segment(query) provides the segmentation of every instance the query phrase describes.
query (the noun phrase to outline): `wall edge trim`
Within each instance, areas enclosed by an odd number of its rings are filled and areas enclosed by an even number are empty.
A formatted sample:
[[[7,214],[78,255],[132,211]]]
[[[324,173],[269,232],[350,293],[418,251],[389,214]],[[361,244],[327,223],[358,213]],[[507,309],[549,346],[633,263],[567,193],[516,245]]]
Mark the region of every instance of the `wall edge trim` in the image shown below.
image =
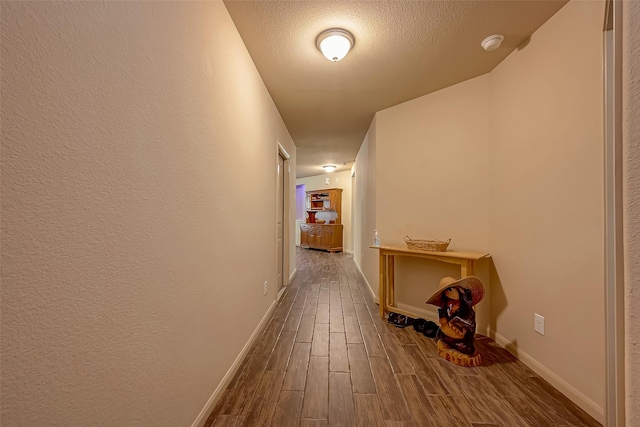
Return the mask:
[[[591,416],[604,425],[605,418],[604,409],[598,405],[541,363],[524,351],[512,345],[510,341],[500,334],[490,329],[488,336],[536,373]]]
[[[253,345],[256,342],[267,325],[278,304],[278,300],[274,300],[236,359],[212,394],[192,425],[192,427],[203,427],[216,403],[219,401],[222,395],[245,359]]]
[[[354,262],[357,267],[360,274],[366,284],[371,296],[376,303],[377,304],[379,304],[379,301],[371,287],[366,277],[361,269],[360,265],[356,262]]]

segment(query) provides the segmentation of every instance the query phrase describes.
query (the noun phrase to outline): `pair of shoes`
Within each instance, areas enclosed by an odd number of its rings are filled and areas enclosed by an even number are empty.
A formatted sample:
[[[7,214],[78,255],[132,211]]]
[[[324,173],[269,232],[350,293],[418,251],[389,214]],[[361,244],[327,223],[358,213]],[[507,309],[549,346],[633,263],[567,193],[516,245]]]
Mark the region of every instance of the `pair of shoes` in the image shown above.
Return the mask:
[[[427,321],[426,320],[422,318],[418,318],[413,322],[413,326],[414,330],[422,334],[427,323]]]
[[[429,320],[426,324],[422,334],[430,338],[435,338],[439,329],[439,326],[435,323]]]
[[[396,324],[397,319],[399,315],[399,314],[394,312],[390,312],[387,318],[387,322],[391,324]]]
[[[387,322],[399,328],[403,328],[411,325],[414,321],[414,319],[394,312],[390,312],[387,319]]]
[[[398,315],[398,316],[395,323],[393,324],[398,328],[404,328],[413,324],[414,320],[413,318],[402,315]]]
[[[432,338],[436,337],[438,329],[438,325],[434,322],[425,320],[426,319],[418,318],[413,323],[414,330],[428,337]]]

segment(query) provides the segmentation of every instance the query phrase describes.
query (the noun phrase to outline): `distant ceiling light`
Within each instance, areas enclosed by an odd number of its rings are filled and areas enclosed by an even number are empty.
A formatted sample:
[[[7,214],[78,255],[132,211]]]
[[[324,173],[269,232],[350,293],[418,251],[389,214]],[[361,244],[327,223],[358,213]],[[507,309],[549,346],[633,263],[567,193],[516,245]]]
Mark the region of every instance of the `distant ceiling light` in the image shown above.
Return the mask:
[[[485,51],[492,51],[500,47],[501,44],[504,39],[504,36],[499,34],[495,34],[490,36],[486,38],[481,42],[481,46],[483,47]]]
[[[326,172],[333,172],[336,168],[336,166],[334,165],[324,165],[323,167]]]
[[[326,58],[332,61],[336,62],[344,58],[353,46],[355,42],[354,36],[349,32],[343,29],[334,28],[323,31],[316,37],[316,45]]]

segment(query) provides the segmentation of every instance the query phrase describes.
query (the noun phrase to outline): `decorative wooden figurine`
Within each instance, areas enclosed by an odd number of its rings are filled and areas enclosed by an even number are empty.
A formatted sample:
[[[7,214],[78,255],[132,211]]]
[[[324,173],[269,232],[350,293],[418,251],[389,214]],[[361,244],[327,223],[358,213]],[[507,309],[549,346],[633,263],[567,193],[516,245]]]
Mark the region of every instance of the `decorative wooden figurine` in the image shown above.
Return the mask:
[[[438,340],[437,344],[439,356],[457,365],[471,367],[481,365],[481,355],[475,350],[474,339],[476,327],[474,306],[484,298],[484,287],[482,283],[477,277],[470,276],[459,280],[449,277],[441,279],[439,288],[426,302],[438,306],[440,329],[437,335]]]

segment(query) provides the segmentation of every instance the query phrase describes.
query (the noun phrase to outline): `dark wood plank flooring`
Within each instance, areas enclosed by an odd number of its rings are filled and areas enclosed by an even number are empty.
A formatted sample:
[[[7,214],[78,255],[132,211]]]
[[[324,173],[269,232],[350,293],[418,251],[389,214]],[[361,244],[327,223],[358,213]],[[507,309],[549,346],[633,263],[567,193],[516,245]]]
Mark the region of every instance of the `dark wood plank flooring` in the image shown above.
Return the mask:
[[[287,288],[270,322],[208,418],[206,426],[402,426],[469,427],[492,426],[600,426],[595,420],[489,338],[478,336],[477,345],[483,356],[483,366],[472,368],[458,367],[437,357],[435,341],[419,334],[411,328],[398,329],[382,320],[351,255],[298,249],[296,278]]]

